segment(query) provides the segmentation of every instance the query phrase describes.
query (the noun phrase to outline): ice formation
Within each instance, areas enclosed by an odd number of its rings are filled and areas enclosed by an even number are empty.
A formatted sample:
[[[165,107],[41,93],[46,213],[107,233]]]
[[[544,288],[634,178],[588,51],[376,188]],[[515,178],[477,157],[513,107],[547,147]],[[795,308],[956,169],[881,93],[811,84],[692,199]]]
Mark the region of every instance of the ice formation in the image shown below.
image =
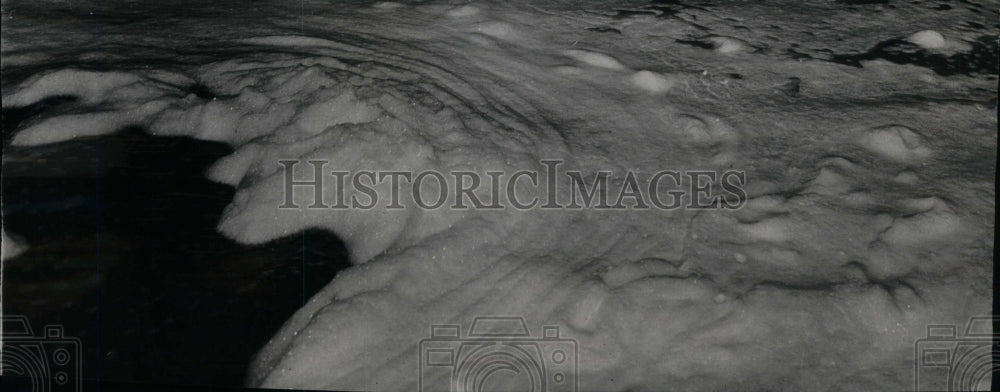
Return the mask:
[[[670,18],[634,11],[635,17],[615,18],[615,10],[641,8],[645,3],[388,3],[349,7],[325,2],[283,5],[257,2],[242,18],[208,19],[193,5],[191,19],[129,19],[112,8],[101,14],[135,21],[105,26],[93,44],[80,42],[91,35],[90,22],[37,25],[28,5],[4,20],[4,65],[25,76],[15,86],[4,80],[4,107],[29,105],[54,96],[73,96],[78,99],[38,116],[18,129],[13,144],[36,145],[142,126],[155,135],[186,135],[231,144],[236,150],[209,170],[208,177],[238,189],[218,229],[242,243],[260,243],[308,228],[337,232],[349,247],[355,267],[341,273],[291,318],[253,362],[248,383],[265,387],[416,390],[419,346],[433,324],[467,324],[476,316],[521,315],[535,333],[545,324],[578,341],[579,390],[899,390],[911,387],[915,340],[930,323],[964,324],[968,317],[990,311],[996,157],[996,75],[941,75],[926,67],[874,59],[855,67],[824,59],[825,51],[862,53],[880,40],[905,38],[929,49],[941,44],[941,33],[922,32],[900,19],[917,15],[862,12],[843,18],[844,5],[816,1],[811,10],[789,1],[788,6],[750,4],[682,8]],[[746,170],[749,201],[741,210],[282,209],[283,178],[279,159],[329,160],[328,170],[542,171],[543,158],[565,160],[565,166],[587,172],[632,170],[643,176],[661,170]],[[975,40],[981,32],[957,26],[951,18],[990,18],[957,12],[915,22],[942,32],[949,40]],[[310,191],[295,195],[300,206],[313,203]],[[851,22],[818,23],[816,15]],[[707,48],[677,42],[701,38]],[[147,32],[168,29],[174,35],[153,37]]]

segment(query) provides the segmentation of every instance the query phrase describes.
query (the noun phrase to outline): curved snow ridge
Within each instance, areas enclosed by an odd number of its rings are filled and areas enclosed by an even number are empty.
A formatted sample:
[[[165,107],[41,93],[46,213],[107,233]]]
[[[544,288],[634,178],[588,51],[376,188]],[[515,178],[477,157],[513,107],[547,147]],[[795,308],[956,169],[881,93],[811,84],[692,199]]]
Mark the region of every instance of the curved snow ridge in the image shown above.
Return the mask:
[[[995,116],[978,102],[921,100],[930,93],[963,97],[979,80],[943,79],[925,70],[888,64],[856,69],[818,62],[801,62],[736,51],[701,54],[699,68],[630,40],[575,42],[577,23],[551,23],[553,15],[505,10],[486,4],[457,7],[380,3],[373,10],[387,27],[375,35],[331,15],[329,30],[307,36],[273,35],[222,43],[252,52],[164,76],[143,71],[61,71],[34,77],[10,93],[22,105],[53,95],[77,95],[104,115],[69,105],[22,129],[14,138],[21,145],[52,142],[133,123],[158,134],[179,134],[231,143],[237,150],[210,169],[208,177],[238,188],[223,216],[219,230],[244,243],[258,243],[313,227],[329,229],[345,240],[356,266],[340,274],[285,324],[252,364],[250,384],[269,387],[414,390],[419,382],[421,347],[433,324],[460,324],[464,334],[474,317],[523,316],[535,337],[547,325],[559,326],[562,336],[576,340],[579,390],[701,390],[906,389],[912,380],[913,343],[930,324],[957,323],[988,308],[992,218],[986,214],[994,189],[982,185],[996,173],[970,171],[962,154],[995,159]],[[310,180],[309,160],[326,162],[325,171],[542,171],[541,159],[563,159],[566,168],[589,176],[600,170],[633,171],[643,181],[659,170],[746,170],[748,202],[741,210],[542,210],[422,209],[403,198],[404,209],[283,208],[285,179],[279,160],[298,160],[297,180]],[[294,205],[313,205],[313,191],[294,191]],[[188,93],[194,83],[205,85],[212,95]],[[61,79],[91,80],[100,86],[61,83]],[[324,193],[337,194],[332,176],[326,178]],[[349,198],[361,192],[348,182],[343,193]],[[915,97],[902,103],[885,98],[897,94]],[[390,194],[389,183],[379,183],[378,194]],[[571,190],[561,177],[561,197]]]

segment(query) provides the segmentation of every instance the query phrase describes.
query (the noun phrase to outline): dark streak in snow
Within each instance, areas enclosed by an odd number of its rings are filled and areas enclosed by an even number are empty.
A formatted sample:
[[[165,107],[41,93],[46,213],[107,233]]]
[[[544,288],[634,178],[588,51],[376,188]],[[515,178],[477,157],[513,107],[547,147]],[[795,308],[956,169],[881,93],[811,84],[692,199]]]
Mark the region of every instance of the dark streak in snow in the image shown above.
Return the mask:
[[[970,75],[975,74],[998,74],[998,56],[1000,52],[995,36],[983,36],[970,43],[972,48],[969,52],[955,54],[950,56],[925,50],[910,42],[902,39],[894,39],[881,42],[867,52],[859,54],[833,55],[829,60],[833,62],[862,68],[862,62],[878,59],[882,59],[899,64],[911,64],[927,68],[942,76],[948,76],[960,74]]]

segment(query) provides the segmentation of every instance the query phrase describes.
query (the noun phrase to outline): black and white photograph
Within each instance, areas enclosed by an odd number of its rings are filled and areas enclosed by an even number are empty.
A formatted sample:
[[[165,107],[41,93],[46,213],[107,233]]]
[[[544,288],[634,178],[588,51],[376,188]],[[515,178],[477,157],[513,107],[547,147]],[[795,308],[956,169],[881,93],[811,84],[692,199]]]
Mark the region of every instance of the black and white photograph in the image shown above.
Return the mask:
[[[276,390],[461,392],[884,391],[1000,391],[1000,319],[995,301],[996,214],[1000,0],[396,0],[0,0],[0,93],[2,100],[0,371],[4,391]]]

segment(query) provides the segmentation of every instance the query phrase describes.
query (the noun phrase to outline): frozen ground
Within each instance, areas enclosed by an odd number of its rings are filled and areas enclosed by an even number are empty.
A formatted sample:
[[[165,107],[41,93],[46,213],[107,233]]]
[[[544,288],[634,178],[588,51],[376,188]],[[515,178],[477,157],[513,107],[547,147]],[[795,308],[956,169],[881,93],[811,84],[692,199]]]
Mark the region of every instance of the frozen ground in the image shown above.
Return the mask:
[[[252,363],[249,384],[270,387],[403,390],[416,389],[419,345],[434,324],[465,324],[477,316],[522,315],[535,335],[547,324],[578,341],[579,390],[898,390],[912,387],[914,344],[930,324],[964,324],[970,316],[988,313],[991,304],[997,89],[997,3],[889,2],[658,3],[561,1],[452,4],[448,2],[337,4],[333,2],[104,3],[95,11],[75,2],[3,2],[3,107],[53,106],[22,125],[11,141],[16,145],[40,145],[139,125],[156,135],[184,135],[231,144],[236,150],[206,173],[212,179],[238,188],[218,228],[239,242],[259,243],[310,228],[327,228],[343,238],[356,266],[341,273],[291,318]],[[659,170],[745,170],[748,202],[741,210],[424,210],[410,205],[400,210],[281,210],[283,182],[278,159],[328,159],[336,170],[542,171],[541,159],[563,159],[572,170],[632,170],[646,177]]]

